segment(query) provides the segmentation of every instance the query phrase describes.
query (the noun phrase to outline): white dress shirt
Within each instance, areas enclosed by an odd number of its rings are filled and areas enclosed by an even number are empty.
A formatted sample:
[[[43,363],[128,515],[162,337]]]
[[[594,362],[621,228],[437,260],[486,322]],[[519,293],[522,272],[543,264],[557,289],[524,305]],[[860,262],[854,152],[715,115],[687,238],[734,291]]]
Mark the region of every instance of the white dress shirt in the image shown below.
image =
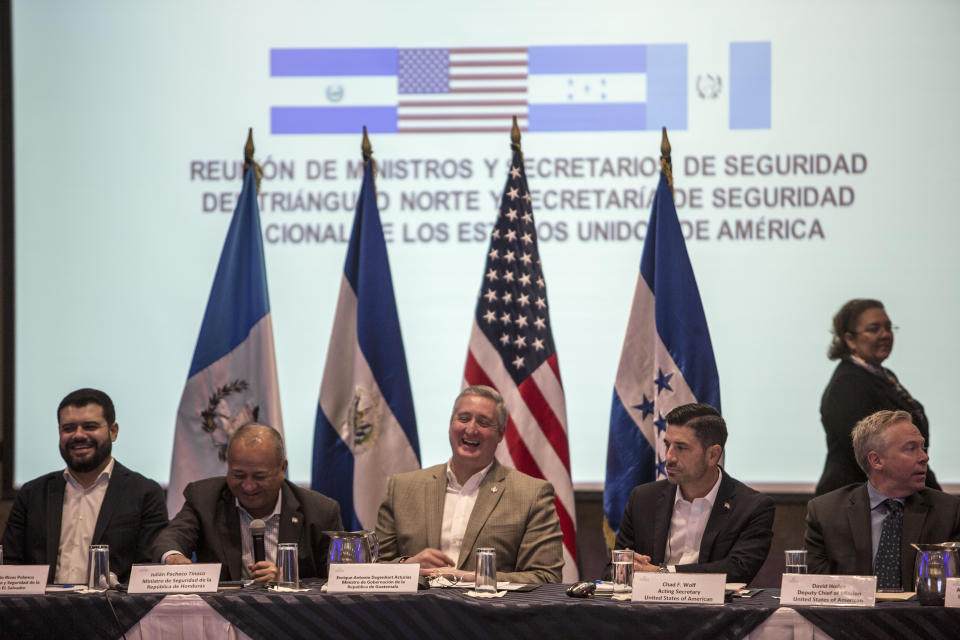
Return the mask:
[[[240,520],[242,547],[242,577],[247,580],[251,578],[248,565],[254,563],[253,540],[250,531],[250,523],[255,519],[241,505],[237,499],[236,504]],[[278,542],[279,525],[281,513],[282,491],[278,495],[274,509],[268,517],[262,518],[266,526],[264,537],[265,560],[276,563],[276,557]]]
[[[685,499],[679,486],[677,488],[674,506],[670,523],[667,546],[664,561],[671,572],[676,565],[695,563],[699,561],[700,548],[705,528],[717,496],[722,478],[722,474],[718,469],[718,477],[712,489],[706,496],[689,501]]]
[[[54,582],[60,584],[86,584],[89,549],[99,514],[114,466],[112,457],[90,488],[84,488],[68,470],[63,470],[66,483],[61,518],[61,526],[58,555]]]
[[[444,554],[454,560],[455,566],[459,566],[459,556],[465,532],[469,519],[478,497],[479,486],[492,467],[493,461],[485,468],[473,475],[461,487],[452,469],[449,461],[446,469],[447,478],[441,530],[440,549]]]

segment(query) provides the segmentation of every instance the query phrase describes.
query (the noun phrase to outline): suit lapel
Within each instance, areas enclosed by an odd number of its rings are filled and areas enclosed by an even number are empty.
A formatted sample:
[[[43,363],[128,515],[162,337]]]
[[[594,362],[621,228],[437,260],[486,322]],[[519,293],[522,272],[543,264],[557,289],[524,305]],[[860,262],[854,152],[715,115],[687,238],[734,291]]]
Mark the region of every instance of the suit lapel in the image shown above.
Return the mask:
[[[655,512],[654,540],[652,548],[653,552],[651,560],[654,564],[660,564],[665,561],[670,522],[677,489],[676,485],[664,482],[664,489],[658,497]]]
[[[215,519],[217,526],[217,537],[209,543],[221,546],[223,557],[231,580],[242,580],[242,544],[240,530],[239,514],[236,505],[236,499],[225,485],[217,504],[217,513]]]
[[[856,560],[856,573],[860,575],[873,575],[872,529],[871,524],[869,495],[865,484],[864,484],[851,495],[846,515],[850,529],[853,542]]]
[[[51,565],[50,575],[52,576],[56,568],[59,552],[59,541],[61,534],[61,523],[66,480],[61,473],[57,473],[47,485],[46,508],[46,562]]]
[[[468,521],[461,546],[457,567],[462,569],[472,555],[479,533],[504,493],[507,469],[494,460],[493,465],[479,486],[477,499]]]
[[[916,555],[916,551],[910,546],[910,542],[941,542],[923,540],[921,533],[930,508],[921,492],[907,498],[904,506],[901,536],[901,574],[902,584],[906,590],[913,590]]]
[[[708,520],[705,526],[699,553],[699,563],[709,562],[713,560],[711,553],[714,542],[717,536],[727,525],[727,521],[734,509],[733,494],[733,485],[728,475],[721,470],[722,477],[720,486]]]
[[[101,506],[91,540],[91,544],[102,544],[101,540],[113,515],[115,505],[123,503],[123,496],[127,488],[127,478],[128,470],[114,460],[114,465]]]
[[[304,519],[301,504],[285,482],[282,487],[281,512],[278,533],[278,543],[289,542],[295,542],[305,549],[305,545],[301,539]]]
[[[425,548],[440,548],[440,543],[442,524],[442,516],[447,482],[446,475],[446,465],[440,465],[433,468],[433,477],[426,487],[425,504],[425,525],[426,541]]]

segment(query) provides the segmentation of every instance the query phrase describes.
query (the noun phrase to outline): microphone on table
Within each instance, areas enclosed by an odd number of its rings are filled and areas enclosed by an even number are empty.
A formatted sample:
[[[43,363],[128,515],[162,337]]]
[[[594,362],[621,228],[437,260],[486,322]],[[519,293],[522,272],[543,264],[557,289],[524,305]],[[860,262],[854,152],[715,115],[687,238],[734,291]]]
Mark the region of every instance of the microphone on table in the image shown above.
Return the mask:
[[[254,562],[260,562],[265,560],[265,547],[264,540],[266,525],[262,519],[255,519],[250,523],[249,528],[253,543]]]

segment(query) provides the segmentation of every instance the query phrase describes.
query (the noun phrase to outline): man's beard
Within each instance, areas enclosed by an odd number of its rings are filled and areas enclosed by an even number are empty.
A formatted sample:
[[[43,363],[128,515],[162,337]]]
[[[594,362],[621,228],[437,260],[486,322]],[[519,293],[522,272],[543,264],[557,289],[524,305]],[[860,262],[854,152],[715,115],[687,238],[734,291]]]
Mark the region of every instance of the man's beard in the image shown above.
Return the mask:
[[[70,470],[77,473],[83,473],[95,470],[99,466],[110,457],[112,450],[112,442],[108,437],[102,444],[96,446],[92,456],[85,460],[75,461],[70,452],[70,442],[65,446],[61,444],[60,451],[61,455]]]

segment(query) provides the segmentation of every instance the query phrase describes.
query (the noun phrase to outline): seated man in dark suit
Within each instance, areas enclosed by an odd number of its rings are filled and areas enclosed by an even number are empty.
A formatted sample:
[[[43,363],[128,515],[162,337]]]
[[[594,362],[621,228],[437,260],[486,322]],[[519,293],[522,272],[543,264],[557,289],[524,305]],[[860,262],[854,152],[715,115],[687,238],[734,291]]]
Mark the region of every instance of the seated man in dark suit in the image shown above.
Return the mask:
[[[2,541],[5,562],[9,564],[50,564],[48,582],[87,584],[88,547],[92,544],[105,544],[110,546],[110,568],[122,583],[127,581],[132,563],[149,562],[151,546],[157,534],[168,523],[163,491],[156,482],[128,469],[112,458],[112,444],[119,436],[114,406],[108,395],[95,389],[81,389],[68,394],[60,403],[57,409],[60,453],[67,465],[65,470],[50,473],[24,484],[17,495],[8,519]]]
[[[689,404],[675,408],[667,414],[664,442],[666,479],[637,486],[629,498],[615,544],[615,548],[635,550],[634,563],[636,571],[726,573],[728,582],[750,582],[762,566],[771,544],[774,515],[774,501],[732,478],[718,466],[727,437],[726,423],[714,408],[705,404]]]
[[[908,412],[884,410],[875,413],[859,421],[851,434],[857,462],[866,474],[869,481],[849,485],[815,498],[808,503],[805,546],[808,551],[808,569],[811,573],[832,574],[877,575],[878,590],[914,591],[914,567],[916,552],[909,543],[934,543],[960,540],[960,498],[925,487],[928,457],[926,453],[924,440]]]
[[[158,537],[153,548],[154,561],[169,564],[190,564],[189,556],[196,552],[198,563],[222,563],[221,581],[252,579],[258,582],[277,581],[278,571],[275,561],[278,543],[299,543],[299,578],[327,577],[329,538],[322,531],[342,529],[340,510],[337,502],[317,492],[301,488],[285,479],[287,464],[281,435],[268,425],[249,424],[238,429],[231,439],[227,451],[227,475],[190,483],[184,490],[185,505]],[[255,561],[250,524],[258,518],[265,523],[265,560]]]

